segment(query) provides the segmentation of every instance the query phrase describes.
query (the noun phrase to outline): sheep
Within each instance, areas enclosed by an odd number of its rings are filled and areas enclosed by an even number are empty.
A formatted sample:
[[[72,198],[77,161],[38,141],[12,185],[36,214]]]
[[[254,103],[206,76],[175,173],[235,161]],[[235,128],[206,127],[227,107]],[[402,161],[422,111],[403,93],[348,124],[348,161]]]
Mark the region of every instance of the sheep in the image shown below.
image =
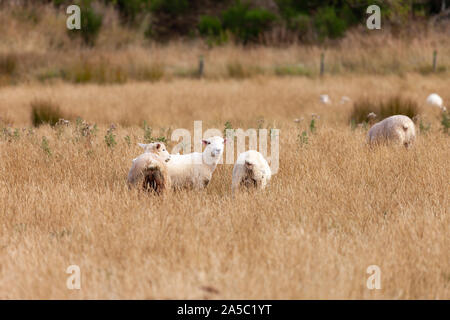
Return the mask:
[[[213,173],[223,153],[224,147],[226,140],[219,136],[215,136],[201,141],[205,147],[203,153],[196,152],[188,154],[179,155],[171,155],[171,159],[167,164],[168,172],[174,189],[191,188],[198,190],[206,188],[210,181]]]
[[[130,188],[137,185],[140,181],[142,184],[142,189],[148,191],[153,190],[158,194],[162,194],[171,188],[171,183],[166,164],[170,159],[170,155],[167,151],[165,146],[163,143],[157,142],[158,143],[142,144],[138,144],[144,149],[144,153],[132,160],[132,166],[128,174],[128,184]]]
[[[240,154],[234,166],[232,176],[232,189],[233,195],[239,188],[244,187],[248,188],[253,187],[259,190],[263,190],[271,179],[271,170],[266,160],[262,155],[262,154],[255,150],[249,150]]]
[[[388,142],[392,141],[404,146],[407,148],[411,147],[415,140],[415,126],[413,122],[409,117],[402,115],[395,115],[387,118],[377,123],[371,127],[367,135],[367,141],[370,145]]]
[[[324,94],[320,95],[320,101],[324,104],[331,104],[331,101],[328,95],[327,94]]]
[[[435,106],[439,108],[444,111],[446,110],[446,108],[443,104],[443,100],[438,94],[434,93],[433,93],[429,95],[426,100],[427,104],[432,105],[430,106]]]

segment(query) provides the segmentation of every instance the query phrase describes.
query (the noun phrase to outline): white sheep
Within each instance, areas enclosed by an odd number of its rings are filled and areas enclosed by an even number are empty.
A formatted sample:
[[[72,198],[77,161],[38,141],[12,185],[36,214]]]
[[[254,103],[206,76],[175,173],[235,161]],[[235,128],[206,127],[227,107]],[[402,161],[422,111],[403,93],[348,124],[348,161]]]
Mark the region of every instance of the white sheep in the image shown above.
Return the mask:
[[[321,95],[320,96],[320,101],[324,104],[331,104],[331,100],[327,94],[323,94]]]
[[[241,187],[247,187],[245,188],[254,187],[257,189],[264,189],[270,180],[271,178],[271,170],[266,160],[262,155],[262,154],[255,150],[249,150],[240,154],[234,166],[232,176],[232,189],[233,193]]]
[[[158,143],[142,144],[138,144],[144,149],[144,153],[132,160],[132,166],[129,171],[128,176],[128,184],[130,188],[141,182],[143,190],[154,190],[158,195],[170,189],[171,184],[167,169],[166,164],[170,159],[170,155],[167,151],[165,146],[163,143],[157,142]]]
[[[172,184],[175,189],[187,188],[202,189],[208,185],[215,169],[222,156],[226,140],[219,136],[215,136],[202,141],[205,148],[202,153],[196,152],[188,154],[178,155],[171,154],[171,159],[167,164],[168,171]]]
[[[390,142],[395,142],[408,148],[414,143],[416,135],[415,134],[415,126],[413,122],[409,117],[402,115],[395,115],[387,118],[377,123],[371,127],[369,131],[367,136],[367,140],[369,144],[376,144]]]
[[[443,104],[443,100],[438,94],[434,93],[433,93],[429,95],[426,100],[427,104],[437,107],[443,110],[445,109],[445,106]]]

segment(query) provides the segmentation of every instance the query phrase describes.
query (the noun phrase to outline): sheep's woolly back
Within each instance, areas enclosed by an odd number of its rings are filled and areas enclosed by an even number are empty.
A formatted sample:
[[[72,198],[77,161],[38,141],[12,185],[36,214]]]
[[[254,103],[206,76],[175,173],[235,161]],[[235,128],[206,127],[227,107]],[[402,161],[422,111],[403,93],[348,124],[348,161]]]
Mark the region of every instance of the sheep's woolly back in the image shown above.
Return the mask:
[[[367,137],[368,143],[372,145],[376,144],[392,142],[402,145],[408,148],[414,143],[416,135],[415,132],[415,126],[413,122],[409,117],[402,115],[394,115],[383,120],[375,124],[369,131]]]
[[[249,150],[240,154],[237,160],[233,169],[232,184],[232,191],[235,191],[241,187],[249,188],[250,187],[254,187],[257,189],[264,189],[270,180],[271,176],[271,170],[266,160],[258,151],[253,150]]]
[[[441,108],[443,107],[443,99],[438,95],[439,94],[433,93],[429,95],[426,100],[427,104]]]
[[[130,187],[132,186],[141,185],[144,191],[154,191],[159,194],[160,194],[171,188],[171,183],[165,163],[157,154],[151,153],[145,153],[134,159],[131,169],[128,174],[128,183]]]
[[[172,155],[171,160],[167,164],[168,171],[172,182],[172,186],[176,189],[188,188],[201,189],[206,187],[210,183],[215,166],[212,170],[209,166],[202,164],[202,153],[192,153],[187,155]]]

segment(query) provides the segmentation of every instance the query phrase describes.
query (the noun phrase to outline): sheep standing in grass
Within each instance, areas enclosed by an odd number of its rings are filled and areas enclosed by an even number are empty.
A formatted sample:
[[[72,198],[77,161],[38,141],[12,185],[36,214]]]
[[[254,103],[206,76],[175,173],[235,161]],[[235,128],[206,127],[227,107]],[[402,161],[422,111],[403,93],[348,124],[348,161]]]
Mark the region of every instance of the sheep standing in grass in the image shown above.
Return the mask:
[[[426,100],[427,104],[440,108],[440,109],[445,111],[446,109],[446,108],[443,104],[443,100],[438,94],[434,93],[433,93],[429,95]]]
[[[205,188],[209,183],[216,167],[222,156],[226,140],[218,136],[217,136],[202,140],[205,149],[202,153],[196,152],[184,155],[172,155],[170,160],[167,164],[168,171],[172,184],[175,189],[192,188],[199,190]]]
[[[144,150],[143,154],[133,160],[132,166],[128,174],[128,184],[130,187],[135,186],[140,182],[142,184],[142,188],[147,191],[153,191],[160,194],[170,189],[171,185],[170,179],[166,165],[166,164],[170,159],[170,155],[166,149],[165,145],[162,143],[156,142],[158,143],[143,144],[139,144]]]
[[[372,145],[377,144],[389,142],[394,142],[404,146],[408,149],[414,143],[415,139],[415,126],[413,122],[409,117],[402,115],[394,115],[383,120],[379,122],[372,126],[368,133],[367,137],[368,143]]]
[[[271,170],[266,160],[258,151],[253,150],[249,150],[240,154],[234,166],[232,176],[232,189],[233,193],[237,190],[242,187],[248,188],[253,187],[257,189],[264,189],[270,180],[271,176]]]

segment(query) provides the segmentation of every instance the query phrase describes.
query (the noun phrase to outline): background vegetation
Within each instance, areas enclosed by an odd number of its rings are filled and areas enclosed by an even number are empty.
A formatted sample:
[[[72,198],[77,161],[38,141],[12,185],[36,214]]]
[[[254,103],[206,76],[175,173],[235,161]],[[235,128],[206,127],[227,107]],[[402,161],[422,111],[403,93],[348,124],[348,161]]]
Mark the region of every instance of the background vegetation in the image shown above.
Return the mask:
[[[231,40],[246,44],[252,42],[268,42],[266,34],[281,29],[290,32],[291,37],[277,40],[289,42],[298,41],[311,43],[343,37],[348,29],[365,22],[367,15],[366,10],[369,5],[375,4],[380,6],[384,25],[389,25],[400,31],[414,21],[425,21],[433,16],[445,11],[445,0],[402,0],[398,1],[366,0],[353,0],[349,1],[333,0],[306,1],[300,0],[199,0],[192,1],[182,0],[76,0],[75,3],[81,6],[83,14],[81,34],[86,44],[92,44],[101,28],[104,12],[102,8],[109,7],[117,11],[122,25],[144,31],[147,37],[161,41],[182,37],[192,38],[200,36],[216,43],[223,43]],[[51,4],[58,9],[63,9],[74,2],[65,0],[39,0],[35,1],[19,0],[15,2],[27,5]],[[228,33],[233,37],[223,37]]]
[[[108,1],[80,0],[82,30],[66,30],[66,1],[19,1],[13,2],[0,2],[0,17],[3,22],[0,31],[0,86],[29,82],[51,83],[58,81],[77,83],[124,83],[128,81],[145,81],[152,82],[177,78],[228,78],[243,79],[256,76],[295,76],[315,78],[320,74],[321,54],[324,54],[325,74],[398,74],[413,73],[447,75],[450,69],[450,24],[445,11],[440,10],[437,1],[379,2],[382,9],[382,30],[368,30],[365,26],[365,1],[295,1],[291,0],[269,1],[207,1],[158,0]],[[436,66],[433,66],[433,53],[437,53]]]

